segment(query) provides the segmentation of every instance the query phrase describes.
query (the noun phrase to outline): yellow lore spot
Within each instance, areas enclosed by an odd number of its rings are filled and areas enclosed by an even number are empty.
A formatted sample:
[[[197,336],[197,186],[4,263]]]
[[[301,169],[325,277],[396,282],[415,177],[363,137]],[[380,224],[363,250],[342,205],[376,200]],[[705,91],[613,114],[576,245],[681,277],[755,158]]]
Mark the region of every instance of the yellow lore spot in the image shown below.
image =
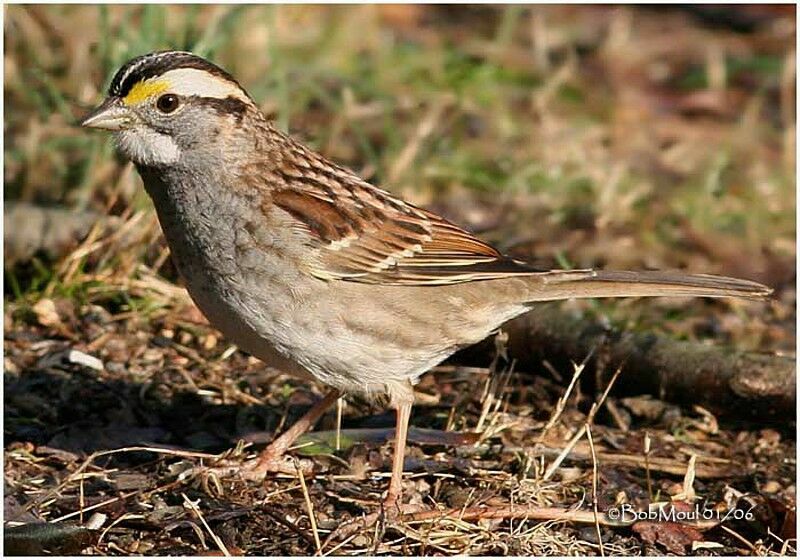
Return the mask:
[[[128,106],[140,104],[150,98],[167,90],[169,85],[165,80],[149,80],[136,83],[129,92],[123,99],[123,103]]]

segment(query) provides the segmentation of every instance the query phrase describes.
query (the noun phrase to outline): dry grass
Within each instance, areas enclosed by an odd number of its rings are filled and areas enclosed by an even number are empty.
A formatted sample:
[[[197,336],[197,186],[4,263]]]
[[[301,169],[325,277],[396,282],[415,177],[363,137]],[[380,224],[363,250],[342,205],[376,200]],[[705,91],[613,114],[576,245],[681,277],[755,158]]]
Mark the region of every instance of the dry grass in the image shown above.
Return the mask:
[[[475,7],[16,6],[5,10],[5,199],[88,209],[119,217],[112,228],[97,228],[56,263],[40,257],[5,270],[5,521],[60,521],[46,530],[5,534],[18,551],[107,554],[364,554],[597,554],[616,555],[654,554],[683,548],[687,534],[662,534],[601,523],[601,514],[622,501],[644,509],[652,500],[685,504],[684,473],[694,460],[694,494],[724,510],[753,502],[762,516],[756,521],[702,529],[708,554],[773,554],[795,550],[788,532],[796,495],[793,426],[752,426],[668,406],[663,417],[649,419],[613,396],[590,413],[596,397],[579,384],[565,397],[572,372],[547,367],[525,372],[498,357],[488,369],[445,365],[423,381],[414,427],[481,432],[477,443],[411,443],[405,501],[463,514],[401,523],[382,532],[360,531],[344,542],[325,542],[337,525],[372,511],[388,481],[389,450],[378,433],[362,431],[337,452],[320,444],[305,451],[316,469],[312,476],[277,477],[260,486],[194,475],[202,465],[255,453],[253,444],[236,445],[241,438],[263,442],[312,403],[315,389],[282,375],[232,348],[198,315],[179,286],[155,219],[131,166],[116,159],[108,139],[74,128],[74,120],[99,100],[112,71],[130,56],[161,47],[191,48],[230,69],[278,122],[328,155],[399,194],[446,214],[516,255],[546,265],[685,268],[755,278],[778,289],[771,303],[604,302],[579,304],[629,327],[729,343],[748,350],[795,351],[795,22],[792,8],[777,8],[747,33],[705,25],[683,10],[599,7]],[[344,428],[365,430],[391,423],[377,408],[356,399],[344,411]],[[101,359],[102,370],[72,362],[69,349]],[[529,508],[527,517],[489,518],[510,505]],[[549,477],[544,475],[573,438],[575,447]],[[577,435],[590,421],[593,450]],[[329,414],[319,429],[334,429],[335,413]]]

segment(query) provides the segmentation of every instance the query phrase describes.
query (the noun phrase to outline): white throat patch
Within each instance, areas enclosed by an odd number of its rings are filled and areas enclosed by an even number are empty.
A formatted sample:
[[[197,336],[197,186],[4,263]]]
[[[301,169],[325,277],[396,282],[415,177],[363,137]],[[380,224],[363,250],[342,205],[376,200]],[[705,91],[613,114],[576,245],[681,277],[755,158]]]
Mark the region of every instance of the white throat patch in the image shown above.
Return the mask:
[[[158,132],[144,126],[137,126],[132,128],[119,131],[115,136],[118,148],[125,156],[136,164],[147,166],[157,166],[173,164],[177,162],[181,154],[180,149],[174,139],[167,135]]]

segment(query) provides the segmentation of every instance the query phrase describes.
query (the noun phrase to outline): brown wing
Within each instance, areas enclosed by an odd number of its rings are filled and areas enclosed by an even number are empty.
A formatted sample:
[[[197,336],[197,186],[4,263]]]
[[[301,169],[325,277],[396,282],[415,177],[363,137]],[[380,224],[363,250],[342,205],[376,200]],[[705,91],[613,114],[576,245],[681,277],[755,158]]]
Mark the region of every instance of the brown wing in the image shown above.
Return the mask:
[[[272,192],[272,202],[296,220],[294,226],[307,233],[318,255],[311,273],[320,278],[395,285],[440,285],[535,273],[535,269],[502,255],[495,249],[457,226],[434,214],[404,202],[365,182],[350,172],[319,158],[310,159],[307,152],[279,171],[280,183],[286,186]]]

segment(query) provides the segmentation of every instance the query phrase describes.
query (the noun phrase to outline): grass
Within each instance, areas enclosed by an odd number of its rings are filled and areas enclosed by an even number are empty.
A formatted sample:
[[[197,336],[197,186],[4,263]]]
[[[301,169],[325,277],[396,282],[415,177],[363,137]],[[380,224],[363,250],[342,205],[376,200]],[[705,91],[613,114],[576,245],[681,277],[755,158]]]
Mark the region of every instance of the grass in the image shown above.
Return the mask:
[[[276,117],[281,128],[299,130],[330,155],[382,179],[411,135],[417,117],[444,92],[454,96],[449,129],[421,147],[412,167],[388,186],[412,190],[424,199],[431,183],[503,193],[511,187],[545,191],[559,207],[561,186],[588,175],[582,167],[598,165],[584,157],[591,146],[580,146],[580,137],[608,124],[608,117],[615,118],[613,100],[587,76],[573,68],[552,84],[560,68],[541,69],[525,62],[528,12],[516,7],[493,11],[481,27],[489,29],[462,39],[443,14],[435,17],[422,43],[411,32],[391,30],[379,7],[306,8],[235,6],[153,6],[95,7],[65,6],[29,10],[18,6],[9,11],[10,50],[21,54],[16,74],[9,75],[10,105],[18,109],[9,120],[16,139],[24,137],[25,117],[33,110],[45,129],[53,118],[62,126],[33,153],[9,141],[5,159],[24,168],[6,183],[7,198],[77,201],[82,207],[92,203],[89,176],[98,163],[114,158],[103,137],[68,130],[76,116],[98,99],[117,67],[133,55],[161,48],[186,48],[215,59],[230,69]],[[33,43],[35,21],[28,13],[37,13],[39,19],[58,21],[64,30],[84,18],[99,20],[98,32],[88,31],[78,39],[63,35],[64,42],[74,41],[83,58],[77,61],[60,60],[64,50]],[[683,184],[713,171],[721,157],[730,163],[725,182],[731,182],[752,164],[741,148],[705,146],[710,159],[694,164]],[[758,98],[780,78],[780,55],[770,54],[735,59],[730,65],[731,80],[743,72],[755,73],[764,82],[752,97]],[[573,130],[539,139],[537,117]],[[341,116],[347,106],[376,106],[366,117]],[[530,100],[550,89],[541,115],[532,114]],[[31,167],[54,170],[47,183],[25,171]],[[341,120],[341,138],[330,138],[330,124]],[[794,183],[790,180],[779,186],[781,195],[791,196]],[[770,132],[758,128],[746,131],[753,141]],[[532,161],[538,162],[542,169],[521,177]],[[575,147],[549,158],[545,152],[558,152],[566,142]],[[679,196],[675,206],[686,207]],[[791,179],[788,168],[781,173]],[[638,214],[629,221],[640,222]]]
[[[25,447],[30,440],[41,446],[92,427],[125,425],[130,431],[166,428],[180,445],[225,441],[217,432],[239,434],[247,413],[272,430],[305,393],[299,382],[271,373],[214,339],[210,328],[193,319],[135,169],[118,158],[108,137],[76,128],[77,120],[100,101],[116,69],[131,57],[156,49],[180,48],[209,57],[234,74],[279,126],[378,184],[467,226],[516,256],[551,267],[679,268],[753,278],[777,288],[770,304],[605,301],[574,303],[629,329],[667,332],[676,338],[711,339],[751,350],[794,351],[795,212],[794,17],[784,16],[747,34],[704,27],[680,10],[602,7],[443,6],[11,5],[5,11],[5,90],[4,201],[87,209],[119,218],[118,225],[102,232],[55,262],[41,256],[5,269],[6,346],[12,425],[7,444],[14,486],[41,497],[54,489],[32,465],[37,464],[57,481],[73,475],[79,462]],[[395,538],[379,552],[480,553],[598,553],[586,534],[570,526],[524,522],[487,527],[467,522]],[[585,479],[552,486],[517,476],[540,460],[518,450],[511,458],[492,448],[458,448],[465,458],[480,453],[496,463],[469,480],[471,505],[493,494],[513,497],[525,487],[543,505],[578,502],[590,489]],[[452,370],[436,375],[443,388],[422,387],[444,403],[414,417],[418,427],[474,427],[482,404],[478,398],[487,370],[474,375]],[[305,517],[291,530],[274,520],[292,515],[279,509],[304,498],[284,479],[268,489],[290,499],[249,515],[242,531],[253,531],[251,552],[312,553],[304,541]],[[494,420],[521,447],[563,389],[543,372],[530,387],[518,382]],[[127,537],[140,530],[123,520],[100,551],[126,553],[168,550],[178,554],[203,550],[185,524],[176,539],[142,528],[144,549]],[[188,497],[207,500],[202,511],[227,542],[249,542],[224,516],[244,504],[263,503],[263,488],[220,497],[194,486]],[[74,378],[36,364],[53,348],[69,343],[97,354],[118,373]],[[115,459],[111,467],[161,484],[179,463],[148,455],[145,460]],[[307,480],[321,531],[328,531],[342,501],[332,501],[329,482],[323,476]],[[376,492],[381,482],[351,479],[339,460],[331,463],[343,502]],[[449,472],[427,476],[417,472],[415,492],[442,501],[455,484]],[[67,308],[63,330],[45,328],[33,305],[48,298]],[[77,511],[77,486],[36,512],[45,521]],[[113,478],[99,464],[86,479],[91,499],[113,494]],[[181,508],[180,496],[149,487],[141,499],[150,509]],[[663,441],[705,441],[690,423],[656,430]],[[616,532],[606,550],[654,552],[633,535]],[[568,435],[585,402],[575,399],[557,430]],[[759,459],[759,476],[780,478],[776,455]],[[352,422],[377,411],[357,401],[345,416]],[[713,445],[733,447],[737,431],[713,435]],[[341,550],[347,553],[372,552],[371,544],[358,541]],[[742,441],[758,450],[759,431],[742,431]],[[378,459],[361,445],[352,454],[364,464]],[[635,436],[600,424],[614,442]],[[197,433],[187,434],[186,418],[198,418]],[[253,399],[269,401],[268,408],[253,410]],[[756,452],[737,448],[740,463]],[[113,403],[91,410],[96,398]],[[757,551],[776,552],[771,540]],[[46,422],[31,411],[49,410]],[[427,459],[428,447],[411,446]]]

